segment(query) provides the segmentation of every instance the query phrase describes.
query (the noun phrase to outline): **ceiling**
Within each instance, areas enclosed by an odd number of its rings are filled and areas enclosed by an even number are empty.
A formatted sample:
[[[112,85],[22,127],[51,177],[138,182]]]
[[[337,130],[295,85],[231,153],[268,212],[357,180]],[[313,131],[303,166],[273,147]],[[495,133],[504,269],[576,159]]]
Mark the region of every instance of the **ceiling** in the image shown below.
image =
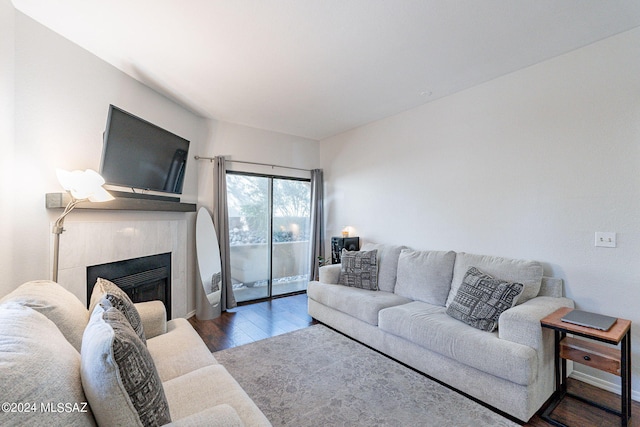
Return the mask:
[[[634,0],[231,0],[92,0],[12,0],[17,9],[132,76],[202,116],[319,140],[462,90],[635,27],[640,26],[640,1]]]

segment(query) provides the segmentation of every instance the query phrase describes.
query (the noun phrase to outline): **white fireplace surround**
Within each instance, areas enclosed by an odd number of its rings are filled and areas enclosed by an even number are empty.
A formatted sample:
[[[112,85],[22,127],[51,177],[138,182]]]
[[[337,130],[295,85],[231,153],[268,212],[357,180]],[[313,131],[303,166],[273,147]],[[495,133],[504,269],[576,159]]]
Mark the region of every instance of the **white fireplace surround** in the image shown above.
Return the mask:
[[[171,252],[172,271],[171,284],[171,305],[172,317],[184,317],[187,313],[187,225],[185,220],[142,220],[139,221],[89,222],[65,222],[64,231],[60,239],[59,268],[58,282],[77,296],[83,303],[87,301],[87,271],[87,266],[95,265],[169,252]],[[51,237],[51,247],[53,247],[53,237]]]

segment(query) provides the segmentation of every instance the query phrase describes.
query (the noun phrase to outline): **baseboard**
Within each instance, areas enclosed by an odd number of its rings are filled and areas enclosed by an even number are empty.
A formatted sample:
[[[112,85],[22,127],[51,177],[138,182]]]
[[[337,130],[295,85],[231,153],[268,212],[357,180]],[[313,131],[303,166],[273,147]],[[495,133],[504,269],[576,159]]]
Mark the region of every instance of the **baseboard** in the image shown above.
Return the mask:
[[[574,370],[568,375],[572,378],[586,383],[604,390],[615,393],[619,395],[621,394],[621,386],[581,372]],[[640,392],[632,390],[632,400],[636,401],[640,401]]]
[[[191,317],[195,316],[196,310],[191,310],[193,311],[188,312],[185,317],[187,319],[191,318]]]

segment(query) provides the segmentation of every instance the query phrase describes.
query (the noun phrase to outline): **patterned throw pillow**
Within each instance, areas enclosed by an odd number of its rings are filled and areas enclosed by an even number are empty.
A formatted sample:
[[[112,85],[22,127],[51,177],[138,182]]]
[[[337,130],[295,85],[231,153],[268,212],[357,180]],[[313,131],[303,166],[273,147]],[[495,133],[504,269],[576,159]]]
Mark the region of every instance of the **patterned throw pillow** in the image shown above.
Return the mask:
[[[95,307],[83,337],[81,357],[81,376],[85,394],[99,425],[133,425],[156,426],[171,422],[169,409],[162,384],[149,351],[132,328],[129,322],[119,310],[99,304]]]
[[[138,312],[135,306],[127,294],[123,290],[113,283],[103,278],[98,278],[93,289],[90,303],[89,312],[92,313],[96,305],[104,298],[108,300],[111,306],[119,310],[129,322],[136,333],[146,346],[146,338],[144,333],[142,321]]]
[[[339,284],[347,286],[370,290],[378,290],[377,273],[378,275],[377,262],[377,250],[367,251],[348,251],[344,248],[341,255],[341,269],[340,273]]]
[[[480,330],[491,332],[497,328],[499,316],[505,311],[515,305],[524,288],[523,284],[500,280],[482,272],[475,267],[471,267],[467,272],[452,302],[447,309],[446,314]]]

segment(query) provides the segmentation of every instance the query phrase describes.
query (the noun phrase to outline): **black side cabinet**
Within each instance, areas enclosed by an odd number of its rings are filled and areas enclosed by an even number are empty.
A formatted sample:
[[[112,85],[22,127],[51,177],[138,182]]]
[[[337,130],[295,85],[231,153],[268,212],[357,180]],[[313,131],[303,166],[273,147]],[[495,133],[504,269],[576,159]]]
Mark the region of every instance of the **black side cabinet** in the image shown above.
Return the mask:
[[[341,262],[341,253],[343,248],[349,251],[359,251],[359,237],[331,237],[331,258],[332,264],[336,264]]]

